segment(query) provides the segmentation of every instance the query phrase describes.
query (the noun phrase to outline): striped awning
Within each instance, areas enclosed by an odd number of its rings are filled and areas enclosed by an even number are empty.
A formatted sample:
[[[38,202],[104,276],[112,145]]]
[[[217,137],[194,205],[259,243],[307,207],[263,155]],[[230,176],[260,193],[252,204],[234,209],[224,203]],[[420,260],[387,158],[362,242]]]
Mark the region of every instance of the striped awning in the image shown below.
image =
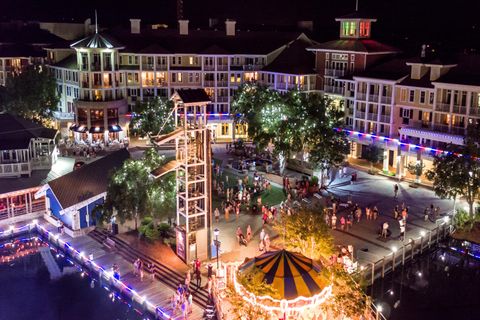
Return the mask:
[[[82,125],[75,125],[77,124],[70,126],[70,130],[75,131],[73,132],[84,133],[88,132],[88,128],[86,126]]]
[[[244,263],[239,269],[245,271],[255,266],[261,270],[264,274],[264,279],[266,283],[270,284],[278,291],[282,298],[288,300],[297,298],[299,296],[310,297],[321,292],[324,286],[319,275],[320,270],[320,266],[316,264],[310,259],[299,253],[295,253],[284,250],[267,252]]]

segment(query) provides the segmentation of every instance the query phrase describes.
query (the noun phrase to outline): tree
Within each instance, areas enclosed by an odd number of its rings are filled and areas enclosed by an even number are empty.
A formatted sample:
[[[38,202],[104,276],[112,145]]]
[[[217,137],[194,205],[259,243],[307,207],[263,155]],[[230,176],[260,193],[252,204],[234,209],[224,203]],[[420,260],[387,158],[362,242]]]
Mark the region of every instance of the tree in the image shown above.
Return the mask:
[[[104,207],[105,211],[103,218],[104,221],[109,221],[114,212],[122,224],[127,220],[135,220],[135,229],[137,229],[139,219],[146,217],[150,217],[160,219],[171,213],[175,207],[175,178],[170,174],[155,180],[150,177],[151,170],[152,171],[165,163],[165,158],[161,156],[152,148],[146,151],[142,160],[129,160],[125,162],[121,168],[113,173],[107,188],[107,195]]]
[[[432,181],[436,195],[443,199],[453,199],[455,204],[458,196],[464,197],[469,206],[469,213],[472,218],[474,214],[473,205],[479,194],[480,182],[480,164],[478,158],[480,154],[478,129],[471,126],[467,127],[467,134],[464,140],[464,146],[455,146],[451,144],[447,147],[445,152],[434,157],[433,168],[426,173],[427,178]]]
[[[49,123],[53,118],[53,112],[57,110],[57,106],[59,102],[59,97],[57,91],[57,86],[55,78],[49,73],[41,67],[31,67],[12,77],[8,77],[5,86],[0,92],[0,108],[8,112],[45,125]]]
[[[174,117],[171,116],[173,108],[173,103],[169,100],[156,97],[155,99],[139,103],[135,107],[135,114],[130,123],[130,128],[133,133],[141,136],[145,136],[170,133],[174,128]]]
[[[377,146],[372,144],[373,145],[366,146],[365,150],[362,155],[362,158],[366,160],[370,163],[370,169],[373,173],[373,167],[374,165],[379,163],[384,160],[383,150],[378,147]]]
[[[425,166],[421,161],[417,161],[416,163],[410,163],[407,165],[407,169],[410,174],[415,175],[415,182],[418,183],[420,182],[420,177],[423,173]]]
[[[273,153],[279,159],[281,174],[284,170],[287,160],[295,153],[302,152],[309,155],[309,162],[315,168],[324,168],[341,163],[348,152],[348,144],[345,134],[339,130],[333,130],[341,127],[343,115],[339,108],[335,107],[332,100],[327,99],[317,94],[307,94],[294,89],[282,95],[276,91],[269,88],[251,83],[246,83],[236,93],[231,109],[236,116],[236,122],[248,122],[248,134],[261,149],[273,144]]]
[[[314,260],[320,260],[327,261],[334,252],[333,239],[330,233],[330,230],[326,223],[322,213],[302,208],[290,216],[286,215],[282,216],[281,221],[273,226],[274,230],[279,234],[284,236],[284,248],[291,251],[299,252]]]

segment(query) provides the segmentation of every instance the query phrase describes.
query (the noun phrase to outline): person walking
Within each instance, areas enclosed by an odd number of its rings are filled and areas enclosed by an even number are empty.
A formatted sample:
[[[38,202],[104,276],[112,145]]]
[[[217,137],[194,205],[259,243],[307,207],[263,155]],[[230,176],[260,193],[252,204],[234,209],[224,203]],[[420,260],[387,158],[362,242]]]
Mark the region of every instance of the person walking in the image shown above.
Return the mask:
[[[263,227],[262,229],[259,236],[260,236],[260,241],[263,242],[265,237],[265,231]]]
[[[356,210],[357,223],[359,223],[361,219],[362,213],[362,209],[358,206]]]
[[[264,240],[265,248],[265,252],[269,252],[270,246],[270,239],[268,234],[266,234]]]
[[[344,216],[341,216],[340,220],[341,228],[342,231],[346,229],[345,228],[346,220]]]
[[[218,206],[214,211],[215,221],[218,223],[219,222],[220,212],[218,208]]]
[[[400,235],[400,240],[403,241],[405,240],[406,221],[403,219],[399,219]]]
[[[151,281],[154,281],[155,280],[155,276],[154,267],[153,263],[149,263],[147,269],[150,275]]]
[[[378,208],[375,206],[374,205],[373,212],[373,219],[376,220],[377,220],[378,216]]]
[[[394,199],[397,199],[397,195],[398,195],[399,188],[398,184],[395,184],[394,187]]]
[[[247,242],[249,242],[251,240],[252,236],[252,230],[250,225],[248,225],[247,228],[246,232]]]
[[[143,265],[143,261],[139,259],[137,260],[139,260],[138,267],[140,279],[140,281],[143,281],[144,274]]]

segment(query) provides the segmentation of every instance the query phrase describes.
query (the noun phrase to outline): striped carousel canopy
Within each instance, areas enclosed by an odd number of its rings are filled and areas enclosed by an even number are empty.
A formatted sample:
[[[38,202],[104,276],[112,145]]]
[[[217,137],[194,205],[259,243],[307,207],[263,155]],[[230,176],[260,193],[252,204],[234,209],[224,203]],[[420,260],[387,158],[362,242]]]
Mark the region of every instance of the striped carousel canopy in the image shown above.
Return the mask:
[[[299,253],[295,253],[284,250],[267,252],[244,263],[239,269],[245,271],[256,266],[264,275],[264,279],[267,283],[272,285],[278,291],[282,298],[288,300],[297,298],[299,296],[310,297],[321,292],[324,286],[319,275],[320,270],[320,266],[316,264],[310,259]]]

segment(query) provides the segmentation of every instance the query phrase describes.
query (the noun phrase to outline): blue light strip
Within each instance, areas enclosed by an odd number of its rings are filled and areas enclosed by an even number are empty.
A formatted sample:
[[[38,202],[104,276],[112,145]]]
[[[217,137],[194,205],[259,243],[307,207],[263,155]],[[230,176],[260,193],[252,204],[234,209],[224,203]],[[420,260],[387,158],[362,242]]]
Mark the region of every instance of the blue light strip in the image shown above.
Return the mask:
[[[54,234],[50,232],[44,227],[38,224],[38,221],[35,219],[29,224],[19,227],[15,227],[11,226],[9,230],[0,232],[0,235],[5,234],[12,234],[21,232],[25,230],[31,230],[36,228],[38,232],[43,233],[49,241],[49,236],[50,234],[59,246],[64,246],[67,250],[71,250],[75,254],[77,259],[82,263],[86,263],[87,262],[91,264],[97,272],[101,271],[102,275],[106,276],[106,280],[111,280],[132,294],[132,299],[136,299],[140,305],[144,304],[154,310],[157,314],[160,313],[163,318],[168,319],[174,319],[158,306],[153,305],[150,301],[147,300],[145,296],[141,296],[132,288],[120,280],[113,277],[113,273],[110,271],[108,271],[104,268],[88,258],[84,253],[79,251],[67,242],[59,238],[59,234]]]

